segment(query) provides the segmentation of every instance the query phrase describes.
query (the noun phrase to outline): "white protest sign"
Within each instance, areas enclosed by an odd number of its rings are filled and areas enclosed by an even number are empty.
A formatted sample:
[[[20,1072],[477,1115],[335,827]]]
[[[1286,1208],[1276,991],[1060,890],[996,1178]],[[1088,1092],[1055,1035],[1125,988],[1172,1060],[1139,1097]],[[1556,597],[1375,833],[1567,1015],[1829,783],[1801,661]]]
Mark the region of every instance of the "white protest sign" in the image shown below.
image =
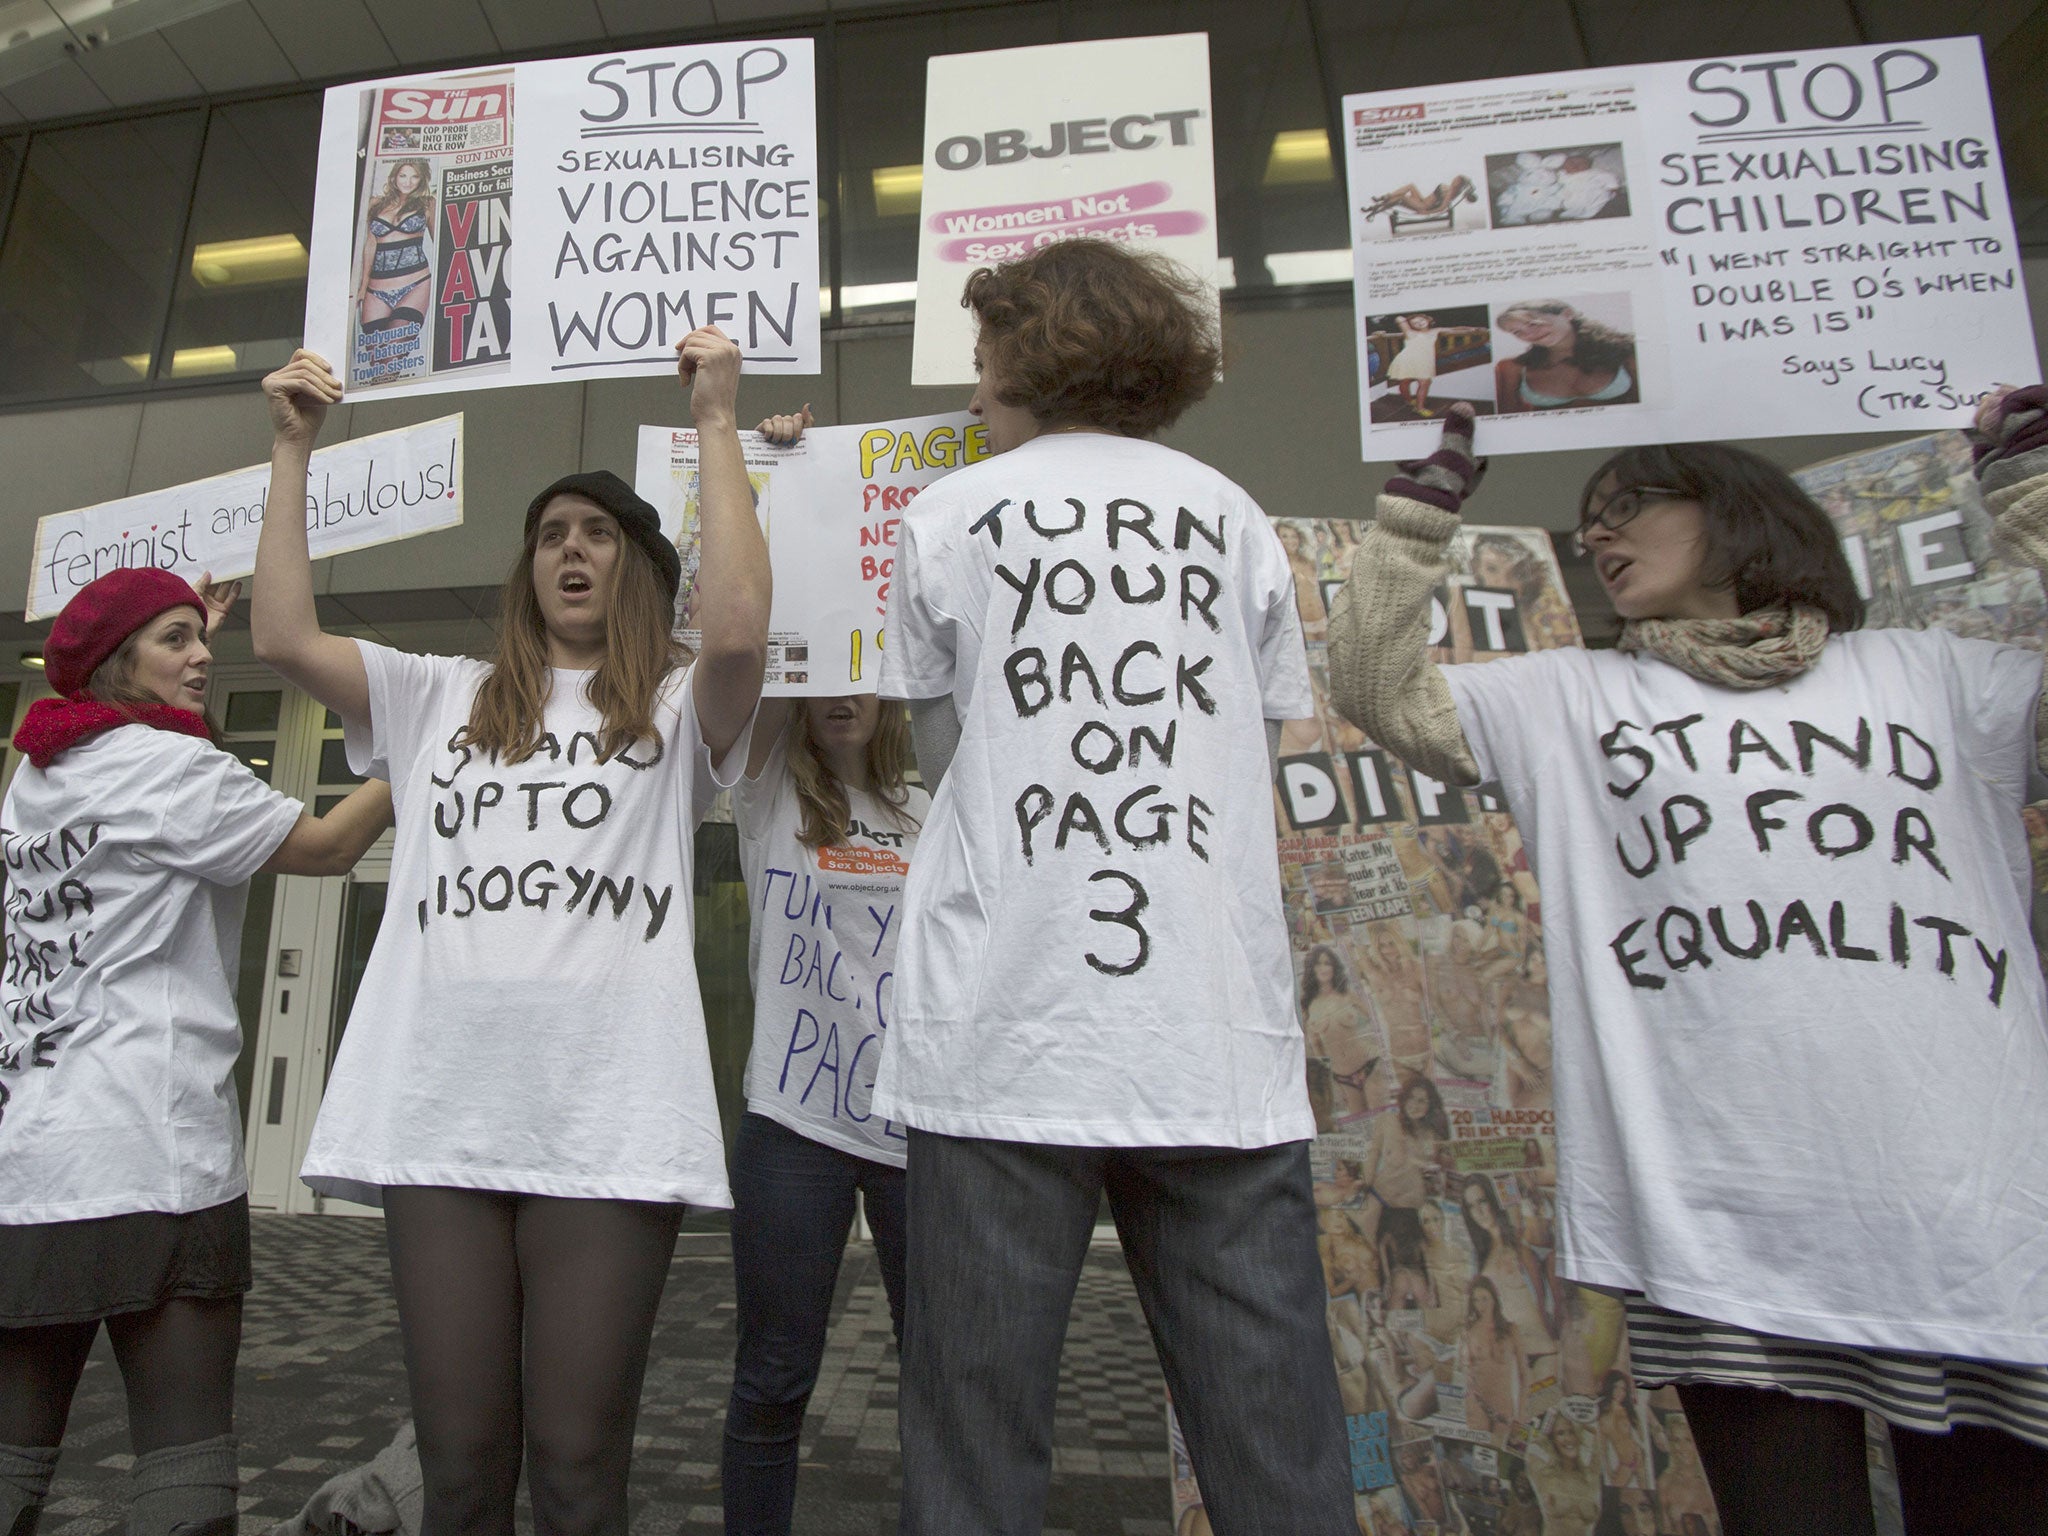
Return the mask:
[[[55,616],[81,587],[112,570],[129,567],[156,567],[196,582],[206,571],[221,580],[252,573],[271,471],[266,464],[83,509],[43,516],[38,523],[25,617],[31,621]],[[317,559],[456,526],[462,522],[463,417],[459,414],[338,444],[311,455],[305,505],[310,552]]]
[[[801,39],[697,44],[513,65],[479,73],[413,76],[335,87],[326,92],[307,291],[306,346],[326,357],[350,391],[386,397],[590,377],[636,376],[674,363],[673,344],[698,325],[718,324],[740,344],[752,372],[817,373],[819,366],[817,165],[812,44]]]
[[[1437,434],[1430,418],[1456,398],[1477,406],[1484,452],[1517,452],[1665,441],[1958,426],[1993,381],[2026,382],[2041,377],[1977,38],[1640,65],[1345,97],[1364,458],[1376,461],[1427,452]]]
[[[1039,46],[932,58],[928,63],[922,202],[912,381],[920,385],[973,383],[974,320],[959,302],[967,275],[1069,237],[1108,239],[1156,248],[1212,282],[1217,263],[1212,119],[1206,33]]]
[[[989,456],[985,426],[963,412],[864,425],[812,429],[795,445],[780,448],[752,432],[741,433],[747,467],[769,547],[774,586],[764,693],[773,696],[839,695],[874,691],[879,676],[883,626],[901,516],[917,493],[955,468]],[[685,566],[678,618],[686,644],[697,642],[690,624],[699,554],[697,434],[693,429],[640,427],[635,489],[662,513],[664,531],[677,545]]]

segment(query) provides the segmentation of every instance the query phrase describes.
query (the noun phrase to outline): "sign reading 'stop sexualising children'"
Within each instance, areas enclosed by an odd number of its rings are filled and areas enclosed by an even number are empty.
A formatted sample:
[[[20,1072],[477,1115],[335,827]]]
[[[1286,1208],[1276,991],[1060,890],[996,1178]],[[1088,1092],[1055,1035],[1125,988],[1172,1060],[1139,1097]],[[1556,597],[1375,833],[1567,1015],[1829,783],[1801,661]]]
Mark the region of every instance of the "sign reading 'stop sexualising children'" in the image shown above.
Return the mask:
[[[1016,259],[1061,239],[1090,238],[1132,243],[1161,251],[1209,282],[1217,269],[1213,139],[1206,33],[1039,46],[932,58],[928,65],[920,241],[912,380],[921,385],[973,383],[974,321],[960,303],[964,282],[975,269]]]
[[[326,92],[304,334],[351,390],[385,397],[566,379],[639,375],[674,364],[673,345],[698,325],[717,324],[738,342],[752,372],[816,373],[819,365],[817,169],[812,43],[798,40],[699,44],[340,86]]]
[[[1344,98],[1365,459],[1382,461],[1428,451],[1441,409],[1462,398],[1480,411],[1479,446],[1489,454],[1716,438],[1961,426],[1990,385],[2041,377],[1978,39],[1966,38],[1640,65],[1393,91]]]

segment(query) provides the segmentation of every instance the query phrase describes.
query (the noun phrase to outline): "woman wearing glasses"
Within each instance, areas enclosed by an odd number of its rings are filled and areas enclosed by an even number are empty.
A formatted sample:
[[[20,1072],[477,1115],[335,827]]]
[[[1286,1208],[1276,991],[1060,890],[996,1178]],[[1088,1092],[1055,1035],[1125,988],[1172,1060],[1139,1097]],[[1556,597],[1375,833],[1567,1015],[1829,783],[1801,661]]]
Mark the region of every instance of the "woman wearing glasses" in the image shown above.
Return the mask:
[[[1931,631],[1862,631],[1863,605],[1831,523],[1788,476],[1754,455],[1717,445],[1632,448],[1610,458],[1585,488],[1579,535],[1625,628],[1616,651],[1561,650],[1443,669],[1425,659],[1429,600],[1475,479],[1469,414],[1456,412],[1439,451],[1390,482],[1330,620],[1334,698],[1371,737],[1423,771],[1462,785],[1499,780],[1549,898],[1545,903],[1556,1069],[1558,1273],[1626,1295],[1636,1381],[1678,1386],[1728,1532],[1872,1531],[1861,1410],[1891,1421],[1909,1532],[2048,1529],[2048,1141],[2038,1134],[2048,1078],[2043,979],[2029,934],[2029,851],[2019,812],[2038,773],[2039,654]],[[2048,563],[2048,390],[1994,396],[1980,416],[1980,475],[2002,535],[2031,564]]]

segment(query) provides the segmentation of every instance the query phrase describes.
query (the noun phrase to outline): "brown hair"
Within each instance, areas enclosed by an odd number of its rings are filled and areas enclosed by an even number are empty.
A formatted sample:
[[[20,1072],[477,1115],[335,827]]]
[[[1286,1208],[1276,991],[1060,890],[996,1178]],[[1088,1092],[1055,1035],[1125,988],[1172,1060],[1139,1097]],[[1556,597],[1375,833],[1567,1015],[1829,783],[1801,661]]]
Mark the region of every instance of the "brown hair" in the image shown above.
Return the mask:
[[[683,662],[682,650],[672,634],[673,606],[651,559],[634,540],[621,536],[605,610],[605,656],[585,686],[586,697],[602,718],[599,757],[604,762],[637,742],[659,737],[653,713],[655,699],[666,677]],[[475,695],[469,720],[451,745],[475,747],[510,765],[526,760],[538,749],[552,680],[543,618],[533,584],[532,566],[541,520],[535,518],[502,588],[498,641],[490,672]]]
[[[999,401],[1026,408],[1042,425],[1091,425],[1133,437],[1151,437],[1209,392],[1221,359],[1212,301],[1200,279],[1168,258],[1097,239],[1077,238],[1056,241],[1029,256],[971,274],[962,301],[980,323],[980,363],[1000,382]]]
[[[391,165],[382,193],[371,201],[368,212],[379,216],[388,211],[399,217],[417,209],[431,221],[435,208],[435,196],[430,189],[433,183],[432,167],[425,158],[410,157],[397,160]],[[407,167],[413,168],[418,178],[414,191],[408,196],[395,185],[398,174]]]
[[[140,707],[186,707],[182,705],[167,706],[166,701],[142,687],[134,679],[136,653],[144,632],[165,615],[160,614],[138,627],[125,638],[119,647],[93,671],[83,690],[89,697],[133,718],[132,711]],[[221,734],[209,711],[195,711],[205,723],[209,739],[220,746]],[[206,620],[203,615],[196,620],[204,641]],[[181,612],[183,608],[171,608],[166,613]]]
[[[1708,588],[1732,588],[1741,613],[1780,606],[1808,605],[1825,613],[1831,632],[1853,631],[1864,623],[1865,608],[1834,523],[1785,470],[1751,452],[1721,444],[1642,445],[1613,454],[1591,475],[1581,496],[1580,527],[1584,527],[1599,488],[1611,477],[1616,491],[1647,485],[1680,491],[1698,502],[1704,515],[1706,550],[1699,579]]]
[[[813,849],[844,844],[851,803],[845,786],[824,758],[810,732],[806,700],[792,700],[787,731],[787,752],[800,812],[799,840]],[[901,704],[883,701],[875,731],[864,748],[869,790],[901,826],[915,826],[905,807],[908,799],[905,777],[910,743],[907,711]]]
[[[1583,370],[1635,368],[1635,341],[1629,334],[1586,316],[1569,304],[1559,300],[1537,300],[1509,304],[1495,315],[1495,324],[1504,324],[1507,316],[1517,312],[1549,315],[1567,319],[1575,334],[1570,359]],[[1534,344],[1513,360],[1522,364],[1525,370],[1539,369],[1555,361],[1549,347]]]

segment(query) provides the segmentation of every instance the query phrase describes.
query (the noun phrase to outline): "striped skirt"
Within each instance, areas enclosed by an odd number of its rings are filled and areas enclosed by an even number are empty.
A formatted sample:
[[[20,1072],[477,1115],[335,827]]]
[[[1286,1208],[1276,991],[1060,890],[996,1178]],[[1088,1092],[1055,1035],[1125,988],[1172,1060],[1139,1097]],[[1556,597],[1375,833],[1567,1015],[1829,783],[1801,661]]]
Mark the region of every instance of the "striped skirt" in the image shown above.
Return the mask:
[[[1797,1396],[1844,1402],[1872,1412],[1903,1429],[1940,1434],[1959,1424],[1981,1424],[2048,1448],[2048,1366],[2010,1365],[1943,1355],[1794,1340],[1668,1311],[1633,1293],[1625,1298],[1633,1377],[1643,1388],[1694,1382],[1782,1389]]]

